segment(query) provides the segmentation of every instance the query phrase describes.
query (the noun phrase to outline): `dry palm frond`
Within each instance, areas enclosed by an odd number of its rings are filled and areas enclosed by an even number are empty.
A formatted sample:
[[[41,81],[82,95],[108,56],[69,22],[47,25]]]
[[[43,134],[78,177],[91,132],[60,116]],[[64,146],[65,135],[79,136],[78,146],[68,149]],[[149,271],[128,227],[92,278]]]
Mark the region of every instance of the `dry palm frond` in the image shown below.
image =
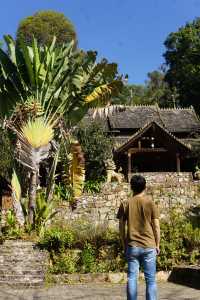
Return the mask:
[[[12,192],[15,196],[15,199],[18,201],[20,201],[21,197],[21,187],[16,173],[14,169],[12,176],[11,182]]]
[[[90,102],[98,100],[103,98],[105,99],[112,94],[112,89],[109,85],[105,84],[95,88],[93,92],[87,96],[86,95],[85,102],[90,103]]]
[[[21,187],[16,173],[14,169],[12,176],[11,182],[12,194],[13,206],[16,218],[18,223],[22,226],[24,225],[25,221],[25,220],[21,204]]]
[[[73,143],[71,147],[71,151],[72,157],[70,169],[70,179],[73,190],[74,196],[75,198],[81,196],[83,189],[84,181],[85,177],[85,173],[84,156],[80,145],[77,141]]]
[[[118,94],[119,91],[122,87],[122,82],[118,80],[114,80],[114,81],[108,84],[104,84],[97,87],[93,90],[93,92],[86,96],[85,101],[87,103],[98,102],[100,102],[101,105],[106,105],[109,101],[110,98],[115,95]],[[96,103],[95,104],[96,107]]]
[[[92,114],[92,118],[93,116],[94,120],[97,115],[101,118],[105,116],[108,117],[106,116],[112,115],[118,112],[120,112],[126,110],[126,106],[124,105],[108,105],[104,107],[99,107],[90,109],[90,110]]]

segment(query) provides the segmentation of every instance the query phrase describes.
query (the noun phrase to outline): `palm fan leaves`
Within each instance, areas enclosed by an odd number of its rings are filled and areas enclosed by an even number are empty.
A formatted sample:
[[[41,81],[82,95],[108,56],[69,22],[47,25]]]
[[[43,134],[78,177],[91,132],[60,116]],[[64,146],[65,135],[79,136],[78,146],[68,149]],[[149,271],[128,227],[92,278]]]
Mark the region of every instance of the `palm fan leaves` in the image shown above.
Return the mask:
[[[50,148],[50,143],[54,136],[54,131],[52,125],[47,122],[43,117],[34,120],[30,120],[25,123],[20,130],[15,129],[18,138],[17,147],[17,152],[18,156],[17,158],[22,164],[28,168],[33,171],[37,171],[39,167],[40,162],[48,157],[49,152]]]

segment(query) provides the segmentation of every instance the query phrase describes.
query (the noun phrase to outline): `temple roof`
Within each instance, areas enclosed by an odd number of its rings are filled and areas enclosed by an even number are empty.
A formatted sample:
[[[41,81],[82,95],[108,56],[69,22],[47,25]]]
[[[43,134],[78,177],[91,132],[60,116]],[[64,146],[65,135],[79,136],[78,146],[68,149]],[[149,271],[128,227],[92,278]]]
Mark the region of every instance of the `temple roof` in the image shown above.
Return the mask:
[[[117,112],[110,116],[108,116],[108,120],[109,124],[111,130],[130,129],[139,129],[145,126],[145,124],[150,123],[152,120],[159,124],[164,128],[165,128],[170,132],[189,132],[198,131],[200,128],[200,122],[193,108],[189,108],[181,109],[182,108],[165,109],[159,108],[156,104],[151,106],[127,106],[124,110]]]
[[[195,112],[194,107],[186,108],[159,108],[158,105],[141,105],[137,106],[126,106],[122,107],[108,116],[99,116],[97,113],[94,119],[92,110],[89,111],[87,115],[82,120],[88,124],[95,120],[99,122],[102,126],[106,132],[111,131],[132,130],[136,131],[144,127],[148,123],[154,121],[159,124],[170,132],[175,133],[179,133],[183,132],[188,133],[196,132],[200,131],[200,121]]]

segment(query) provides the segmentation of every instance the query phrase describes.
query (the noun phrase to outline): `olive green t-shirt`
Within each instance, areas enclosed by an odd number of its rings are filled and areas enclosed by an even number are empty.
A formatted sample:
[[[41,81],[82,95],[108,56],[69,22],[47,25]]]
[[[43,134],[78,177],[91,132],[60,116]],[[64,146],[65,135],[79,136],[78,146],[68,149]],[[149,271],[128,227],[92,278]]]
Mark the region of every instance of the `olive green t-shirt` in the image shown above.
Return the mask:
[[[153,219],[159,219],[159,214],[158,209],[150,196],[144,195],[136,195],[132,197],[127,201],[122,202],[120,206],[117,214],[117,218],[120,219],[122,218],[125,221],[127,221],[128,228],[127,229],[127,239],[128,245],[132,246],[136,246],[146,248],[156,248],[156,244],[154,235],[153,231],[152,222]]]

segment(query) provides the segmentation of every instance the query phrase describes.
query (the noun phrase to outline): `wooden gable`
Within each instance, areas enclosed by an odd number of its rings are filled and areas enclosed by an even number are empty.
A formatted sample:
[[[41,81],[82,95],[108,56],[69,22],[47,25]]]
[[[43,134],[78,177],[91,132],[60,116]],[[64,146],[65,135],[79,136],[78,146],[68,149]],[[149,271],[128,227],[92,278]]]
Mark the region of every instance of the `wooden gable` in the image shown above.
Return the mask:
[[[115,152],[118,153],[122,153],[130,151],[137,152],[154,152],[158,151],[160,152],[169,151],[174,153],[187,154],[191,152],[190,146],[184,143],[173,135],[160,125],[154,121],[146,125],[141,129],[134,134],[130,139],[118,148]]]

